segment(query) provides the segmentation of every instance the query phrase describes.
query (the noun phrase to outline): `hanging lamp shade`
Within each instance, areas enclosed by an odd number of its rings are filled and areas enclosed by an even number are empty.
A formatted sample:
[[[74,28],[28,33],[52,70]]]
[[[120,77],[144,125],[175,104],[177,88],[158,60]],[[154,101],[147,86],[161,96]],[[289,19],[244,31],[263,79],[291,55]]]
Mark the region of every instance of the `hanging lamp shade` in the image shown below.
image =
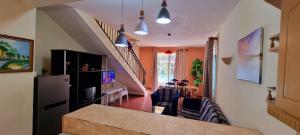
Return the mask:
[[[140,12],[140,16],[138,25],[136,26],[135,31],[134,33],[138,35],[147,35],[148,34],[148,30],[147,25],[144,18],[144,12],[142,9]]]
[[[170,14],[166,7],[167,7],[167,3],[166,0],[163,0],[161,7],[162,5],[162,7],[156,20],[157,23],[162,24],[167,24],[171,22],[171,19]]]
[[[119,34],[116,39],[115,41],[115,45],[121,47],[127,47],[128,45],[128,40],[125,34],[124,23],[124,0],[122,0],[122,23],[120,27]]]
[[[121,24],[121,27],[119,31],[119,35],[117,37],[115,41],[115,45],[121,47],[127,47],[128,45],[128,40],[125,34],[124,25],[125,24]]]

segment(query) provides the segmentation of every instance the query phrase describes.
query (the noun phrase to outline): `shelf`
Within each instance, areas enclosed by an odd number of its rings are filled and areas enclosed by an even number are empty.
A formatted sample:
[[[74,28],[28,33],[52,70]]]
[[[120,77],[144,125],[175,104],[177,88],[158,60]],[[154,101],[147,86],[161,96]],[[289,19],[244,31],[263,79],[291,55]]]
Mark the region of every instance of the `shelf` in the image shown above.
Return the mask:
[[[70,72],[77,72],[77,70],[69,69],[68,71],[68,69],[65,71]]]
[[[266,101],[268,105],[267,111],[268,113],[269,114],[277,119],[281,121],[292,128],[299,132],[300,130],[300,119],[295,117],[287,112],[286,112],[277,106],[276,107],[276,103],[275,100],[266,100]]]
[[[279,51],[279,45],[278,47],[270,48],[269,47],[269,52],[271,52],[278,53]]]
[[[78,71],[81,73],[98,73],[102,71],[100,71]]]
[[[99,98],[95,98],[95,100],[87,101],[83,101],[79,102],[81,99],[81,89],[79,88],[88,88],[91,86],[97,86],[97,93],[101,93],[101,73],[99,69],[103,68],[102,67],[102,56],[93,54],[79,52],[75,51],[63,50],[52,50],[51,53],[51,70],[53,74],[68,74],[70,77],[70,84],[72,85],[70,88],[70,110],[73,111],[82,107],[86,106],[87,104],[91,104],[99,100]],[[84,64],[88,64],[89,66],[88,71],[84,73],[81,69],[81,68]]]
[[[268,90],[275,91],[276,91],[276,86],[272,86],[274,87],[268,87]]]
[[[276,34],[272,36],[269,38],[272,39],[275,41],[279,41],[280,39],[280,34]]]
[[[76,107],[80,108],[87,105],[94,103],[100,100],[101,100],[102,97],[100,97],[96,98],[96,99],[85,102],[81,102],[83,101],[79,102],[81,104],[77,106]]]
[[[275,105],[275,100],[270,100],[266,99],[265,101],[269,104],[271,105]]]
[[[280,34],[276,34],[270,37],[271,42],[269,50],[269,52],[273,52],[278,53],[279,51],[279,46],[275,46],[275,41],[278,42],[280,42]]]

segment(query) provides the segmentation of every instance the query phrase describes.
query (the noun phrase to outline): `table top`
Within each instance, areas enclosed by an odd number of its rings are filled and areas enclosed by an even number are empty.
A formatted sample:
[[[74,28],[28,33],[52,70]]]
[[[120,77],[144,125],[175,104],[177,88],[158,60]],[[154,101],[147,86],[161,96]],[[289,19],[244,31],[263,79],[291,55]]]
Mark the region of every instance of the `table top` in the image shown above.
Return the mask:
[[[114,93],[120,91],[122,91],[124,89],[120,87],[111,87],[113,88],[106,89],[104,92],[104,93],[109,94]]]
[[[263,135],[258,131],[253,129],[249,129],[230,126],[216,124],[181,118],[157,114],[138,111],[125,109],[106,106],[98,105],[91,105],[76,111],[68,114],[63,117],[63,132],[69,134],[92,135],[103,135],[101,134],[110,135],[142,135],[146,134],[151,135],[214,135]]]
[[[153,113],[159,114],[162,114],[165,108],[166,107],[157,106],[153,106],[153,110],[154,108]]]

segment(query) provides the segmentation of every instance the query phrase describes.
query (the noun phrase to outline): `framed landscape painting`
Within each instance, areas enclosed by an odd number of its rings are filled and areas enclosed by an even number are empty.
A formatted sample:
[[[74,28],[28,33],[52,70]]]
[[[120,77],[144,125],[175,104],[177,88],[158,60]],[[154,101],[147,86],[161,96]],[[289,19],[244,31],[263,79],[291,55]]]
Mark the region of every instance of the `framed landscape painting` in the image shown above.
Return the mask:
[[[263,39],[263,28],[259,28],[245,37],[239,40],[238,43],[238,52],[237,71],[237,77],[239,80],[243,80],[256,83],[261,84],[262,69],[262,65]]]
[[[9,72],[31,72],[33,69],[33,45],[34,41],[33,40],[15,37],[4,35],[0,35],[0,73]]]

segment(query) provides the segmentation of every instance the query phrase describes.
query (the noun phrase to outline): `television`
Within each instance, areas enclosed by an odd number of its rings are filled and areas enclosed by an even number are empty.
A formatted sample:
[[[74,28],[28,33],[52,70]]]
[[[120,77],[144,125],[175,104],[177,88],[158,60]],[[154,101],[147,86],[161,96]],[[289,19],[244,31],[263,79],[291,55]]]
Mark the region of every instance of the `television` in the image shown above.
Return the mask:
[[[115,72],[113,71],[102,71],[101,76],[101,82],[102,84],[111,83],[115,81]]]

